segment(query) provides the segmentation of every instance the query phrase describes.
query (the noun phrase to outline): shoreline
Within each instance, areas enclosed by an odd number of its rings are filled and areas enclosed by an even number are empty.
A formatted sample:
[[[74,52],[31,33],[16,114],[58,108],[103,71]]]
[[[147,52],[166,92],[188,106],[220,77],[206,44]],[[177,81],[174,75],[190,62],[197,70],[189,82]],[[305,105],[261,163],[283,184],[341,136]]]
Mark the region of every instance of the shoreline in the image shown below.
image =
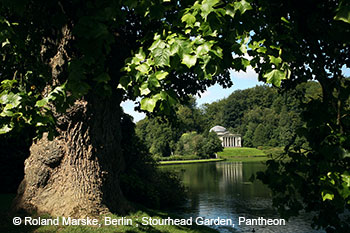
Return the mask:
[[[219,158],[215,159],[206,159],[190,160],[180,160],[164,161],[158,161],[159,165],[166,165],[183,164],[189,164],[196,163],[200,163],[217,162],[223,161],[227,160],[222,158]]]

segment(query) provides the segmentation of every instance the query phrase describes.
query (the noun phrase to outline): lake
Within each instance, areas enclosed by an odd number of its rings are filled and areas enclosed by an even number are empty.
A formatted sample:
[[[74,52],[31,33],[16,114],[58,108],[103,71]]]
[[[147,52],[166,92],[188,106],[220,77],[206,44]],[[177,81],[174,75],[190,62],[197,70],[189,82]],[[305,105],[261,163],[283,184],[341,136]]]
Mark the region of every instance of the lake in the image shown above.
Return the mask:
[[[290,219],[284,226],[248,225],[242,224],[238,226],[238,221],[239,217],[247,219],[257,219],[262,216],[265,219],[280,219],[277,213],[271,206],[271,194],[268,188],[258,180],[252,183],[249,180],[252,174],[265,169],[265,165],[260,162],[230,162],[225,161],[214,163],[204,163],[162,166],[161,169],[177,172],[181,178],[185,186],[188,190],[188,200],[186,204],[171,211],[185,218],[194,217],[192,218],[202,217],[208,219],[232,219],[235,226],[227,225],[211,226],[221,232],[273,232],[294,233],[323,232],[314,230],[310,226],[312,216],[305,214],[296,218]]]

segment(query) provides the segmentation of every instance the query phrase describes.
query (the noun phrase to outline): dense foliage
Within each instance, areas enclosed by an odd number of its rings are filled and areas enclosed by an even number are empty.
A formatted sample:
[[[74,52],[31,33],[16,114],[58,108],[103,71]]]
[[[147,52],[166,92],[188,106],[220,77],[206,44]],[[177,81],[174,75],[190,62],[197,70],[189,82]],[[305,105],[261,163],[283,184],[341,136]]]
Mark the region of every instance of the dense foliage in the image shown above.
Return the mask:
[[[296,136],[296,130],[304,124],[301,118],[301,113],[303,109],[302,103],[307,101],[311,98],[320,98],[321,93],[320,86],[314,82],[309,82],[302,85],[298,85],[296,89],[279,93],[277,89],[267,86],[258,86],[243,90],[238,90],[234,92],[227,98],[211,104],[205,104],[202,111],[207,123],[207,127],[212,127],[218,123],[227,128],[232,132],[241,134],[243,139],[243,144],[248,147],[269,146],[285,146],[291,143]],[[298,138],[298,144],[303,143],[302,138]]]
[[[216,135],[204,130],[201,122],[202,116],[199,108],[196,106],[194,98],[190,98],[188,103],[184,105],[178,105],[176,113],[177,117],[169,120],[163,119],[159,117],[155,118],[145,118],[137,123],[136,131],[138,136],[142,139],[152,155],[156,157],[167,157],[172,155],[193,156],[196,158],[204,158],[215,157],[215,153],[222,150],[221,142]]]
[[[215,157],[216,152],[222,151],[222,147],[220,139],[218,138],[216,134],[212,132],[204,136],[196,133],[195,131],[191,131],[193,132],[184,133],[177,142],[175,154],[178,155],[194,155],[199,157],[200,158],[208,158]]]
[[[196,155],[203,157],[201,150],[207,151],[207,156],[213,157],[213,153],[220,151],[219,142],[209,141],[219,139],[214,133],[208,134],[209,130],[216,125],[223,126],[233,133],[238,133],[242,135],[244,146],[249,147],[270,146],[275,147],[277,146],[282,147],[294,143],[301,145],[307,146],[305,138],[297,136],[296,131],[306,123],[300,118],[303,111],[303,104],[313,99],[317,99],[321,98],[321,90],[319,84],[315,82],[310,82],[298,85],[296,89],[287,92],[279,93],[275,88],[265,85],[247,89],[234,91],[229,97],[216,102],[198,107],[194,104],[194,99],[191,99],[191,104],[180,106],[177,112],[178,119],[176,123],[162,122],[158,119],[147,118],[137,123],[137,129],[138,135],[142,138],[152,154],[158,156],[168,156],[172,154],[179,155]],[[217,148],[211,152],[206,147]]]

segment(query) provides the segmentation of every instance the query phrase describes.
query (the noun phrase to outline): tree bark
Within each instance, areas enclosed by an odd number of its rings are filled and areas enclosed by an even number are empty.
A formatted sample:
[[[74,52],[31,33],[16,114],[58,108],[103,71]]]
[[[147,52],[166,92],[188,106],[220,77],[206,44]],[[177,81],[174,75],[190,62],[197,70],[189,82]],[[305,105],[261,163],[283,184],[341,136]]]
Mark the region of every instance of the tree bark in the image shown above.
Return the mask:
[[[23,210],[27,212],[48,213],[54,216],[66,216],[75,217],[94,216],[105,213],[112,212],[123,213],[128,210],[129,206],[123,195],[119,185],[119,175],[123,168],[123,157],[120,143],[121,139],[120,121],[121,115],[121,95],[114,94],[112,97],[106,98],[99,96],[91,96],[76,102],[66,113],[58,118],[58,128],[59,136],[50,142],[45,135],[31,145],[29,158],[25,162],[25,176],[19,187],[17,196],[14,203],[15,210]]]

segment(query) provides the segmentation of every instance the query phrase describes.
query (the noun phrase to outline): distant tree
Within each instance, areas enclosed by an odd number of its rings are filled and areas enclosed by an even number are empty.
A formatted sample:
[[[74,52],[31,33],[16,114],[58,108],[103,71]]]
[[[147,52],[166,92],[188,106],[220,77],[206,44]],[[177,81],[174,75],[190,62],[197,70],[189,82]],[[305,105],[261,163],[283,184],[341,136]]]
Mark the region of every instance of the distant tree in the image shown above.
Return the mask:
[[[224,125],[224,109],[226,105],[226,102],[224,98],[223,100],[217,101],[210,104],[204,104],[201,109],[201,113],[203,120],[202,122],[204,131],[208,131],[213,127],[217,125]]]
[[[217,136],[214,132],[203,134],[197,134],[199,133],[192,131],[194,132],[185,133],[182,135],[177,144],[177,148],[175,153],[178,155],[193,155],[197,156],[201,158],[207,158],[214,157],[216,153],[223,150],[220,139]]]
[[[209,132],[205,137],[204,144],[202,148],[203,152],[202,151],[203,156],[202,157],[204,156],[212,158],[215,157],[216,153],[222,151],[223,151],[222,143],[220,139],[218,138],[217,134],[213,132]]]
[[[256,147],[261,146],[268,145],[269,137],[269,129],[264,125],[260,123],[256,128],[254,132],[253,139],[252,138],[253,144],[253,146]]]
[[[181,130],[175,127],[168,121],[163,119],[157,118],[147,118],[138,122],[136,129],[136,134],[142,139],[152,155],[161,156],[170,156],[175,150],[175,145],[179,137]]]
[[[176,124],[173,126],[180,129],[182,133],[185,132],[196,131],[202,133],[203,131],[203,121],[201,113],[197,106],[195,97],[191,97],[187,103],[181,104],[178,105],[176,111]]]
[[[204,144],[204,138],[200,135],[196,133],[198,132],[193,131],[192,132],[184,133],[180,138],[177,144],[177,147],[176,154],[181,155],[198,155],[198,149],[202,149],[201,148]]]

